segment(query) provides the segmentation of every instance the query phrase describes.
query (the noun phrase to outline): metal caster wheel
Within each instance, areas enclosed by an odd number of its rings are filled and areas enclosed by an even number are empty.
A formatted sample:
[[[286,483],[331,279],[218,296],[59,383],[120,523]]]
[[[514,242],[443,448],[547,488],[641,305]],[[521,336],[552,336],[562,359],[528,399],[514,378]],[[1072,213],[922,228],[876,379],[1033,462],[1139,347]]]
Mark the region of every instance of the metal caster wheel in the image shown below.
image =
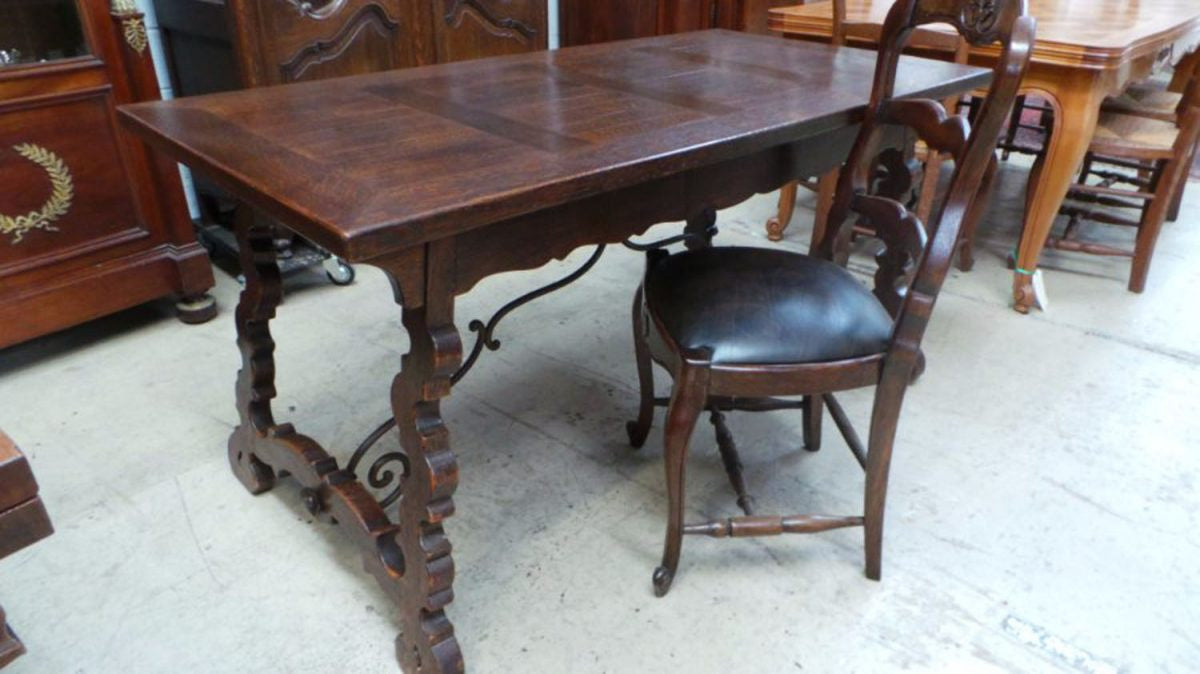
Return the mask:
[[[351,284],[355,281],[356,273],[354,267],[339,258],[331,257],[326,259],[323,263],[327,276],[334,285],[341,286],[346,286]]]

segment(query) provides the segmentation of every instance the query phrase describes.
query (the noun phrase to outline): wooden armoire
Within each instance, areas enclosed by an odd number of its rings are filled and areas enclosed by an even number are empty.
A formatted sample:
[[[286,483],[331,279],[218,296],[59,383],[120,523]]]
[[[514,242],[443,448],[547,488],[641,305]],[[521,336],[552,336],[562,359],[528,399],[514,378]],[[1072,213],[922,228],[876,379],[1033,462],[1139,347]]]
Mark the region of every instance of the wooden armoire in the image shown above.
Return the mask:
[[[542,49],[547,48],[547,13],[545,0],[154,0],[175,94],[185,96],[238,88],[288,83]]]
[[[215,315],[215,304],[204,294],[214,283],[207,254],[195,240],[176,166],[155,156],[117,127],[115,106],[159,97],[144,21],[129,0],[0,0],[0,348],[167,295],[181,297],[180,317],[195,323]]]
[[[154,0],[173,90],[177,96],[197,95],[248,87],[275,85],[543,49],[547,47],[547,0]],[[217,249],[232,254],[236,245],[229,230],[235,205],[219,187],[201,175],[195,175],[195,187],[200,204],[203,237]],[[281,269],[285,272],[308,265],[322,256],[302,240],[281,244]]]

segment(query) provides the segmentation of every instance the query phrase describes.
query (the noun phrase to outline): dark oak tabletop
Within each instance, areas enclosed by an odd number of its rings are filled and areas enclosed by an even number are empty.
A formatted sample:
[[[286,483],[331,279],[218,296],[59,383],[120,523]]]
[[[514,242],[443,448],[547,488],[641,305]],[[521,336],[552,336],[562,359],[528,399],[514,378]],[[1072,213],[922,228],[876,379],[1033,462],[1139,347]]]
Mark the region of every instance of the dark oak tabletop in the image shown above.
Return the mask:
[[[176,159],[215,178],[238,197],[276,217],[339,256],[356,261],[556,205],[844,127],[857,121],[869,93],[875,53],[724,31],[707,31],[403,70],[340,79],[125,106],[120,111],[127,128]],[[897,82],[898,94],[940,97],[988,83],[989,71],[922,59],[906,59]]]

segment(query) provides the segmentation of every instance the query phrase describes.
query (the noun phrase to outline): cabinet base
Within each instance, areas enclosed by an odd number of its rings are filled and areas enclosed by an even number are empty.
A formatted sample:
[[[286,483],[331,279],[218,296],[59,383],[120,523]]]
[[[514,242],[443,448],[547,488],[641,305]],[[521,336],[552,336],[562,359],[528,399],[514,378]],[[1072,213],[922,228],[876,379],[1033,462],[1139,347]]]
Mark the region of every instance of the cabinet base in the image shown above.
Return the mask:
[[[200,298],[214,283],[210,261],[205,250],[196,242],[181,246],[161,245],[85,268],[63,273],[56,283],[48,283],[42,278],[22,278],[20,274],[3,279],[0,286],[0,349],[157,299],[173,295],[186,298]],[[215,303],[206,311],[215,312]]]

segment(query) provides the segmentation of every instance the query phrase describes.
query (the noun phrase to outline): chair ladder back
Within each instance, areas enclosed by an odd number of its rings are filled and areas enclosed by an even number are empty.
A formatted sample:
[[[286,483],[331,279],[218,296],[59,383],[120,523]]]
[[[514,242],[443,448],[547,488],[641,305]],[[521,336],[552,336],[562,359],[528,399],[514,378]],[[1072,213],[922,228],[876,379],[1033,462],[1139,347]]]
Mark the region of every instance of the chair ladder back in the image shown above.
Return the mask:
[[[915,290],[922,295],[921,304],[931,310],[952,259],[961,227],[994,160],[994,148],[1013,104],[1021,78],[1027,68],[1033,39],[1034,21],[1027,12],[1027,0],[897,0],[884,23],[871,96],[860,132],[842,172],[825,232],[815,254],[845,266],[854,225],[862,220],[873,228],[886,247],[877,258],[879,269],[875,278],[875,294],[896,319],[898,335],[909,312],[912,337],[919,343],[929,311],[908,311]],[[918,27],[934,23],[952,25],[967,43],[980,46],[999,41],[1003,46],[992,82],[973,129],[962,116],[948,114],[942,102],[922,99],[894,99],[894,87],[901,54]],[[901,203],[904,195],[883,186],[912,184],[906,180],[875,180],[880,164],[890,173],[897,162],[881,162],[880,147],[885,126],[906,126],[931,148],[951,154],[955,160],[953,177],[940,209],[935,209],[929,223],[923,223]]]

